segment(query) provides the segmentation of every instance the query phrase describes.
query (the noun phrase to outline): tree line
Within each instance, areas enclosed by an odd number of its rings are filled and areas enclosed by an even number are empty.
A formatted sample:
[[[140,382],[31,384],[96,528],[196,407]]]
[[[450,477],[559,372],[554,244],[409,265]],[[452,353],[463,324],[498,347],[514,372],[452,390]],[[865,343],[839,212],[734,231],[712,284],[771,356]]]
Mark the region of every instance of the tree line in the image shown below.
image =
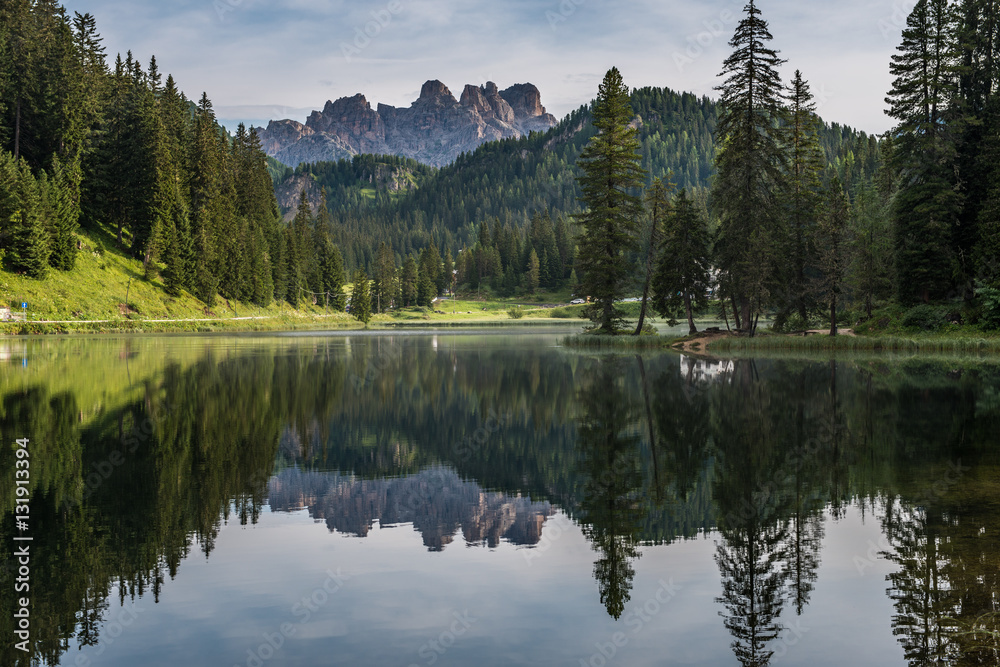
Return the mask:
[[[195,104],[181,92],[172,76],[162,77],[154,56],[145,67],[129,53],[109,64],[93,15],[76,13],[71,18],[63,7],[52,1],[15,0],[0,7],[0,249],[4,269],[43,279],[50,268],[71,271],[85,240],[74,235],[81,227],[97,238],[110,235],[118,249],[141,261],[146,280],[161,281],[164,291],[175,297],[188,290],[212,308],[218,296],[264,306],[279,299],[295,305],[335,274],[337,250],[328,246],[330,228],[303,229],[281,225],[269,164],[255,133],[240,125],[233,136],[218,125],[207,93]]]
[[[774,315],[776,328],[806,329],[813,318],[829,319],[832,335],[837,333],[838,314],[848,301],[870,317],[875,305],[896,297],[902,304],[943,296],[962,274],[960,264],[948,258],[984,256],[973,247],[964,253],[945,246],[959,238],[940,211],[960,193],[956,182],[921,178],[918,173],[942,162],[930,152],[950,125],[943,117],[925,126],[903,124],[882,141],[866,144],[866,157],[874,162],[857,178],[853,154],[843,163],[831,163],[824,151],[822,126],[808,82],[798,69],[788,83],[781,80],[777,69],[786,62],[768,44],[773,37],[754,0],[750,1],[730,43],[733,50],[722,66],[718,123],[715,129],[715,168],[705,209],[695,206],[684,189],[671,200],[669,181],[653,178],[644,167],[630,95],[617,69],[609,71],[600,87],[593,114],[596,131],[577,160],[584,211],[576,217],[582,227],[578,264],[584,292],[594,298],[586,311],[600,333],[621,333],[625,319],[615,303],[635,287],[637,274],[644,295],[636,335],[641,332],[647,304],[667,318],[684,313],[694,334],[693,311],[706,306],[709,294],[718,300],[720,318],[753,336],[762,314]],[[918,109],[905,106],[933,87],[917,76],[929,66],[915,55],[932,53],[926,40],[919,47],[911,44],[926,2],[917,4],[892,69],[898,77],[888,100],[897,119],[938,107],[928,98]],[[942,165],[941,173],[956,173],[955,165]],[[914,145],[928,145],[926,152],[914,153]]]
[[[421,252],[426,246],[449,247],[454,255],[473,248],[485,223],[492,243],[495,224],[522,231],[536,215],[548,215],[554,220],[562,216],[573,233],[572,216],[582,210],[575,166],[580,153],[596,132],[590,104],[574,111],[549,132],[484,144],[473,152],[460,155],[453,164],[435,170],[395,156],[360,156],[336,162],[305,164],[276,173],[276,188],[281,192],[306,182],[327,190],[329,210],[334,219],[335,243],[341,248],[348,268],[363,267],[370,271],[381,243],[386,242],[399,257]],[[713,100],[664,88],[647,87],[629,91],[639,143],[640,164],[651,179],[670,177],[708,217],[709,189],[715,170],[715,129],[721,107]],[[819,123],[817,131],[825,169],[829,165],[852,191],[872,181],[880,158],[877,138],[841,125]]]
[[[892,302],[905,307],[935,303],[962,304],[951,317],[956,321],[981,321],[979,302],[999,295],[1000,271],[997,266],[1000,177],[996,159],[1000,122],[995,92],[1000,72],[993,56],[1000,27],[997,5],[983,0],[919,0],[910,13],[890,69],[894,79],[885,101],[896,124],[879,143],[880,167],[869,184],[852,183],[824,166],[816,129],[815,104],[806,81],[797,69],[791,81],[783,85],[776,69],[786,62],[768,44],[772,37],[756,3],[751,0],[730,44],[733,50],[723,65],[715,176],[709,209],[718,221],[713,258],[721,297],[729,302],[737,327],[753,332],[762,312],[774,313],[777,325],[801,325],[822,312],[837,332],[837,315],[846,300],[869,319],[877,302]]]

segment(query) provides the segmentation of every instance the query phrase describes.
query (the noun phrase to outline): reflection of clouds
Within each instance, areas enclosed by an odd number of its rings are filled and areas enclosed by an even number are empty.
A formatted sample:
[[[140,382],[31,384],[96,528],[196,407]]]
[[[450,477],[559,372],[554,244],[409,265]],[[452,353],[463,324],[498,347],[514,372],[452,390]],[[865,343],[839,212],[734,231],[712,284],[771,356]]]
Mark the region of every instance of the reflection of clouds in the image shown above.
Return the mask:
[[[453,469],[433,466],[417,474],[402,478],[369,480],[341,474],[287,469],[271,479],[269,486],[269,504],[274,511],[285,511],[306,508],[314,519],[324,519],[329,530],[365,537],[376,521],[382,526],[409,523],[420,533],[427,548],[437,552],[453,541],[454,536],[460,529],[466,544],[495,547],[503,540],[519,545],[536,545],[540,539],[544,521],[555,513],[549,502],[534,502],[529,498],[485,491],[475,482],[462,480]]]

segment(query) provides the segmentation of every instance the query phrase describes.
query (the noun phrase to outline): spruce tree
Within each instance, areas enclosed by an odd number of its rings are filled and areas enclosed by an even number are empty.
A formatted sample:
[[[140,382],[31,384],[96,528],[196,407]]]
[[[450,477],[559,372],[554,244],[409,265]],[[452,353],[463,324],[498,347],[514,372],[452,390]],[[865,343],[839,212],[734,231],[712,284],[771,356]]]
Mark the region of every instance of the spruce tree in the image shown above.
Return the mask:
[[[326,263],[324,269],[324,290],[329,296],[329,305],[335,312],[345,312],[347,301],[344,289],[346,278],[343,259],[339,248],[328,239],[326,239],[327,248],[324,254]]]
[[[955,136],[962,124],[958,110],[953,106],[957,90],[954,15],[947,0],[918,0],[908,18],[897,53],[892,56],[890,71],[895,78],[886,102],[889,106],[888,114],[899,122],[890,134],[893,142],[893,164],[901,184],[894,207],[898,299],[905,305],[944,298],[951,286],[954,268],[951,240],[961,206],[961,198],[954,181]]]
[[[402,269],[401,280],[401,291],[402,305],[405,307],[410,307],[417,304],[418,290],[418,281],[419,277],[416,263],[412,256],[407,256]]]
[[[653,305],[657,312],[666,318],[671,318],[679,309],[683,308],[689,327],[689,335],[697,332],[694,320],[694,311],[707,306],[707,293],[711,286],[710,239],[706,221],[697,210],[683,188],[675,199],[672,210],[667,217],[653,279]],[[664,203],[659,200],[659,208]]]
[[[451,250],[446,246],[443,257],[442,276],[444,280],[444,290],[451,291],[453,287],[454,276],[453,272],[455,268]]]
[[[376,255],[373,285],[372,290],[372,301],[375,312],[387,312],[393,305],[393,301],[396,291],[396,268],[394,255],[387,243],[381,242]]]
[[[617,334],[625,317],[623,313],[614,302],[622,297],[632,274],[628,254],[636,249],[636,232],[642,209],[642,200],[636,193],[643,183],[645,172],[640,166],[639,143],[635,129],[629,126],[633,117],[628,91],[617,68],[611,68],[603,78],[593,110],[593,124],[597,132],[581,153],[577,164],[583,173],[578,180],[582,192],[581,201],[587,209],[577,217],[583,231],[580,239],[578,266],[583,272],[582,291],[594,300],[583,312],[594,324],[598,333]]]
[[[648,213],[648,221],[649,231],[645,251],[645,265],[643,285],[639,316],[636,326],[635,335],[641,335],[645,322],[650,293],[650,288],[653,276],[654,266],[659,249],[661,235],[670,207],[668,193],[675,185],[671,182],[665,185],[662,179],[656,177],[646,193],[646,202]]]
[[[745,9],[746,15],[739,24],[729,44],[734,52],[724,61],[720,103],[722,110],[716,129],[716,142],[720,147],[716,155],[716,176],[713,187],[714,210],[719,219],[716,256],[727,290],[736,304],[737,325],[752,335],[755,331],[757,318],[770,300],[771,290],[778,278],[778,250],[784,242],[776,195],[782,188],[787,159],[782,147],[778,122],[783,116],[781,81],[777,70],[784,61],[766,43],[773,39],[754,1],[750,0]]]
[[[819,262],[822,277],[819,282],[819,290],[824,302],[829,307],[830,325],[830,335],[834,336],[838,334],[837,311],[843,289],[847,267],[847,235],[850,216],[850,203],[839,178],[834,177],[828,186],[819,223],[818,236],[820,241]]]
[[[818,141],[816,108],[811,91],[800,71],[796,71],[787,91],[788,115],[783,141],[788,154],[788,171],[785,205],[787,213],[788,261],[785,279],[785,295],[781,317],[795,311],[802,322],[807,322],[810,304],[808,273],[815,265],[815,244],[814,237],[820,200],[820,177],[825,160]]]
[[[541,280],[540,262],[536,251],[532,249],[529,257],[525,279],[525,290],[528,296],[534,295],[538,288]]]
[[[38,216],[23,210],[13,212],[9,222],[11,239],[4,257],[11,271],[23,273],[33,278],[41,280],[47,276],[49,251],[48,246],[48,236],[44,226]]]
[[[859,192],[852,210],[849,233],[848,270],[845,284],[864,309],[866,316],[871,318],[876,301],[889,299],[894,293],[893,236],[892,222],[888,204],[874,187],[866,187]]]
[[[177,228],[173,223],[168,230],[163,257],[165,266],[162,275],[165,293],[175,297],[180,296],[184,285],[184,276],[185,270],[180,239]]]
[[[350,303],[350,312],[353,317],[367,325],[371,318],[372,313],[371,308],[371,301],[370,286],[368,278],[363,270],[359,269],[354,274],[352,291]]]
[[[438,295],[437,287],[441,271],[440,257],[435,246],[431,244],[423,250],[420,256],[417,300],[419,305],[427,307],[431,306],[434,298]]]

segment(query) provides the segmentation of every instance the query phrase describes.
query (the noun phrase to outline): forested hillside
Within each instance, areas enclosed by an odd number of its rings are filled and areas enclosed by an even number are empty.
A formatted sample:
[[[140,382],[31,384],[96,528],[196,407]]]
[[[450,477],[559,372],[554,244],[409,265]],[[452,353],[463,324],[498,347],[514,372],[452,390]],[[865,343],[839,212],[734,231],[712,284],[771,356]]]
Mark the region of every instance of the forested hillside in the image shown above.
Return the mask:
[[[202,92],[197,105],[186,97],[172,76],[163,77],[154,58],[146,65],[128,53],[109,62],[93,15],[76,13],[71,17],[58,3],[21,0],[0,5],[0,257],[4,270],[42,281],[51,269],[72,273],[78,251],[100,253],[109,234],[116,251],[142,261],[142,277],[174,298],[191,292],[210,309],[218,296],[263,307],[275,300],[297,305],[311,286],[322,284],[339,293],[343,280],[338,254],[321,228],[293,237],[291,228],[282,225],[271,179],[284,169],[266,158],[256,134],[240,125],[233,137],[218,125],[209,96]]]
[[[594,134],[589,107],[580,107],[547,133],[485,144],[470,154],[462,154],[453,164],[435,171],[394,157],[359,156],[352,162],[306,164],[280,174],[275,185],[279,191],[311,183],[314,196],[324,187],[338,242],[349,266],[370,266],[380,242],[386,242],[402,257],[421,250],[431,242],[456,252],[475,243],[478,225],[486,220],[523,228],[535,213],[547,212],[554,217],[580,212],[576,162],[580,152]],[[717,102],[664,88],[642,88],[632,92],[631,100],[641,143],[642,166],[652,179],[670,177],[679,189],[685,189],[703,211],[707,212],[707,190],[714,171]],[[833,123],[820,126],[818,137],[830,169],[850,187],[871,181],[880,157],[876,137]],[[414,187],[402,192],[379,183],[378,171],[388,169],[407,174]],[[281,202],[286,209],[295,208],[293,203]]]

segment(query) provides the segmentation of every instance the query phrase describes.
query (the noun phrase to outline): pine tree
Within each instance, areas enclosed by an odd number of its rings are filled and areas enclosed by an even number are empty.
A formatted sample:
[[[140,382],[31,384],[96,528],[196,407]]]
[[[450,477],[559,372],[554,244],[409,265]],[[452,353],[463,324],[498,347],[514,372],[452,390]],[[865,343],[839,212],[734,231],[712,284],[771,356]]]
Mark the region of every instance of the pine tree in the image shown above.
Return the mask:
[[[654,295],[653,304],[657,312],[666,318],[672,318],[674,313],[683,307],[689,327],[689,335],[697,332],[694,320],[694,310],[707,307],[707,293],[711,286],[710,259],[710,240],[706,222],[698,212],[686,191],[682,189],[675,198],[673,209],[667,218],[659,251],[653,282]],[[659,208],[663,205],[662,194],[656,195],[655,191],[651,198],[660,199]]]
[[[47,238],[44,227],[36,216],[32,216],[20,210],[14,212],[10,219],[11,239],[8,250],[3,256],[11,271],[22,272],[33,278],[41,280],[47,276],[48,266],[48,257]]]
[[[834,177],[828,187],[819,224],[818,234],[820,242],[819,264],[822,274],[819,284],[819,290],[825,303],[829,307],[830,323],[830,335],[834,336],[838,334],[837,319],[837,311],[847,268],[847,233],[850,216],[850,204],[839,178]]]
[[[582,192],[581,201],[588,209],[577,217],[583,231],[579,244],[578,266],[584,273],[581,289],[594,300],[583,312],[596,326],[598,333],[616,334],[625,318],[623,312],[615,307],[615,301],[622,297],[632,274],[627,254],[635,250],[638,221],[642,211],[641,198],[634,193],[642,184],[645,174],[640,165],[639,145],[635,129],[629,126],[633,116],[627,89],[618,70],[613,68],[604,76],[593,111],[593,124],[598,133],[592,138],[580,155],[577,163],[583,173],[578,179]]]
[[[536,251],[532,249],[529,257],[527,269],[525,276],[525,290],[528,295],[534,295],[538,288],[541,280],[540,262]]]
[[[770,291],[777,279],[779,258],[776,251],[784,241],[775,195],[782,187],[786,163],[777,121],[783,117],[781,84],[777,69],[784,61],[766,44],[772,37],[753,0],[745,8],[746,13],[729,44],[734,50],[724,63],[721,75],[726,78],[720,87],[722,112],[716,130],[717,143],[720,147],[716,155],[717,174],[713,187],[714,208],[719,221],[716,255],[728,291],[737,305],[738,326],[754,334],[757,319],[770,298]]]
[[[74,161],[66,165],[54,155],[52,165],[53,175],[49,182],[50,192],[49,198],[52,206],[50,224],[51,252],[49,260],[52,267],[65,271],[72,270],[75,264],[77,252],[75,233],[78,228],[80,215],[79,198],[81,174],[78,162]]]
[[[181,241],[176,227],[173,223],[168,230],[163,259],[165,264],[163,273],[164,289],[167,294],[176,297],[181,295],[184,284],[185,268]]]
[[[396,291],[396,272],[395,257],[387,243],[381,242],[376,255],[374,277],[372,292],[372,301],[375,312],[384,313],[393,307],[393,301]]]
[[[648,239],[645,250],[646,257],[643,286],[639,317],[636,326],[635,335],[641,335],[645,322],[650,293],[650,288],[653,276],[654,266],[659,249],[661,234],[667,216],[670,210],[670,203],[668,197],[668,191],[673,189],[674,183],[664,184],[662,179],[656,177],[646,193],[646,202],[648,213],[648,224],[649,228]]]
[[[894,209],[898,298],[904,304],[941,299],[947,294],[952,283],[954,257],[951,248],[951,239],[961,206],[961,197],[954,184],[955,136],[962,124],[952,101],[956,98],[956,55],[954,51],[955,18],[947,0],[918,0],[907,20],[902,42],[890,65],[890,71],[895,78],[886,102],[889,106],[888,114],[900,122],[891,132],[894,166],[902,184],[896,197]]]
[[[440,257],[435,246],[431,244],[422,251],[418,267],[417,302],[420,306],[430,307],[437,294],[437,286],[441,270]]]
[[[368,278],[363,270],[359,269],[354,273],[353,280],[353,285],[350,304],[350,312],[353,317],[367,325],[371,318],[371,300],[370,287]]]
[[[404,307],[409,307],[417,304],[418,292],[418,274],[417,265],[412,256],[407,256],[402,269],[401,282],[401,296]]]
[[[808,271],[813,268],[815,261],[815,248],[814,237],[820,199],[820,176],[825,160],[819,144],[817,131],[818,119],[815,114],[816,107],[808,84],[797,69],[787,91],[788,116],[783,142],[788,152],[788,170],[786,200],[789,260],[785,280],[786,289],[782,316],[789,311],[796,311],[801,321],[807,322],[810,305]]]
[[[455,264],[452,255],[450,248],[445,248],[442,269],[442,276],[444,280],[444,290],[452,290],[453,286]]]
[[[324,254],[325,260],[324,273],[324,290],[329,296],[329,306],[338,312],[344,312],[347,302],[346,296],[344,292],[344,286],[346,279],[343,259],[339,248],[328,239],[326,239],[327,248]]]
[[[996,257],[979,252],[980,224],[995,225],[997,217],[985,210],[987,201],[997,196],[990,184],[996,182],[999,170],[997,159],[997,132],[1000,127],[1000,103],[995,92],[1000,82],[1000,61],[997,57],[997,32],[1000,28],[1000,4],[995,0],[961,0],[957,6],[958,84],[958,98],[961,103],[960,113],[964,116],[956,143],[956,169],[962,204],[951,240],[957,267],[956,281],[969,299],[973,294],[975,278],[989,283],[996,276],[987,267],[985,275],[981,270],[987,257]]]
[[[890,298],[894,292],[893,239],[891,218],[888,205],[874,187],[868,187],[860,191],[853,206],[849,233],[848,274],[845,282],[854,296],[863,306],[867,317],[871,318],[876,301]]]

